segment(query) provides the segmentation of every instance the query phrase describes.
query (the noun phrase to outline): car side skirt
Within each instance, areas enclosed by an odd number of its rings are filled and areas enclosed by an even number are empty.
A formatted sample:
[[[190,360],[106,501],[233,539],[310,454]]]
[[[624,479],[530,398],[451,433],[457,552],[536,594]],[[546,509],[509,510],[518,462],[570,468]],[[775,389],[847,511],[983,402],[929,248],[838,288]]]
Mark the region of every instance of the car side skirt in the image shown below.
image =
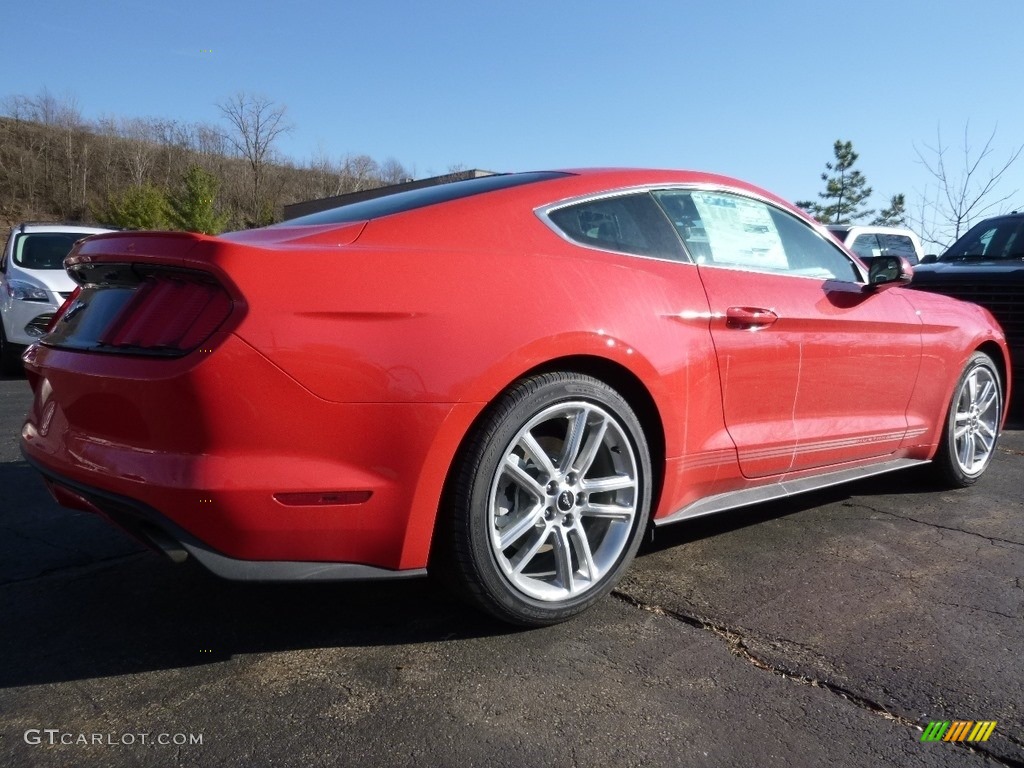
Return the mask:
[[[931,463],[927,460],[901,458],[817,475],[804,477],[722,493],[700,499],[667,516],[654,521],[656,526],[661,526],[725,511],[788,497],[894,471]]]

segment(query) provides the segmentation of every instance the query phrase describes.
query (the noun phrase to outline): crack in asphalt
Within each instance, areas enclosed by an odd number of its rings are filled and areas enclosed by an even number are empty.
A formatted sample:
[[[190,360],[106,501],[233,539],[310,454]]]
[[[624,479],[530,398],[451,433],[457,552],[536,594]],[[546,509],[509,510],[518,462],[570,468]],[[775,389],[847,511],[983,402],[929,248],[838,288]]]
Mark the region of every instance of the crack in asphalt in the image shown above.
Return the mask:
[[[919,728],[916,722],[892,713],[880,704],[857,694],[839,685],[816,678],[812,678],[777,664],[773,664],[758,657],[747,647],[743,633],[739,630],[704,617],[646,603],[620,590],[614,590],[611,595],[632,606],[657,615],[669,617],[687,625],[710,632],[725,640],[731,653],[761,669],[776,675],[808,686],[822,688],[876,714],[912,727]],[[791,644],[800,645],[780,638],[771,638],[772,642],[781,645]]]
[[[1022,617],[1012,615],[989,609],[982,608],[977,606],[960,604],[947,602],[946,606],[987,613],[1010,619],[1019,621]]]
[[[650,613],[672,619],[681,623],[716,635],[725,641],[730,652],[737,657],[766,672],[801,685],[822,689],[847,701],[857,707],[895,723],[923,732],[921,724],[905,716],[891,712],[882,705],[843,686],[797,672],[777,663],[772,663],[757,656],[747,647],[743,632],[739,630],[701,616],[647,603],[617,588],[610,594],[615,598],[631,606]],[[1024,761],[995,754],[984,747],[964,742],[951,742],[956,746],[989,759],[999,765],[1009,768],[1024,768]],[[808,646],[781,638],[767,638],[777,646],[793,645],[807,648]],[[1023,746],[1019,740],[1008,734],[1003,734],[1007,740],[1016,745]]]
[[[924,525],[942,530],[960,533],[981,538],[993,543],[1001,543],[1024,548],[1024,542],[990,536],[953,526],[949,526],[900,514],[887,510],[881,509],[864,504],[849,502],[842,502],[842,507],[853,508],[859,508]]]
[[[1005,448],[1001,447],[997,447],[998,451],[1011,455],[1024,456],[1024,451],[1020,450]]]

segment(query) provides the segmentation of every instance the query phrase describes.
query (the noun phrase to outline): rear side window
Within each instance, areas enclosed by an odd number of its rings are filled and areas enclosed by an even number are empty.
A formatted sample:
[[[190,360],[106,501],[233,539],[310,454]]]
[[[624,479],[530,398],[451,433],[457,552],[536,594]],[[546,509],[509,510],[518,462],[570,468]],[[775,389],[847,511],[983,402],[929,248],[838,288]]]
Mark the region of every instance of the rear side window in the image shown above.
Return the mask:
[[[588,201],[551,211],[547,215],[553,224],[572,241],[595,248],[645,256],[678,260],[684,258],[681,245],[668,220],[647,192]]]

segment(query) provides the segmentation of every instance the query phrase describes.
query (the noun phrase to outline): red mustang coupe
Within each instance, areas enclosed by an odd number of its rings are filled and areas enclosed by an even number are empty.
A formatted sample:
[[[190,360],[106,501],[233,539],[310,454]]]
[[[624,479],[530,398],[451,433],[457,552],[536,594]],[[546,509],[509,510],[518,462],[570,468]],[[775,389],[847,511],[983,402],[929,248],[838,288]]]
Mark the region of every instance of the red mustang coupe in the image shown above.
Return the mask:
[[[870,271],[799,210],[764,191],[726,177],[675,171],[591,170],[500,175],[385,196],[258,230],[213,237],[178,233],[127,232],[91,237],[79,243],[65,264],[80,288],[65,304],[47,335],[23,356],[35,400],[22,433],[22,450],[63,505],[96,512],[177,559],[191,556],[215,573],[231,579],[368,579],[446,572],[470,600],[505,621],[537,626],[567,619],[611,591],[648,528],[929,462],[946,484],[966,486],[982,475],[993,455],[1010,384],[1004,335],[986,310],[942,296],[904,289],[912,270],[896,257],[877,259]]]

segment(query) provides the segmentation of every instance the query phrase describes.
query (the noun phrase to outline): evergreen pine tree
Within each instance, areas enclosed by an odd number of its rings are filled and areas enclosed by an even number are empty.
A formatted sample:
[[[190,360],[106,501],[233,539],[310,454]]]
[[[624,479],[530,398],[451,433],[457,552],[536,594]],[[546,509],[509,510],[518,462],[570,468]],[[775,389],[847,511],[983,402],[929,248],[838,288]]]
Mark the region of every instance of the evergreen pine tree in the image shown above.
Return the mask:
[[[225,229],[228,218],[226,214],[217,214],[214,204],[219,184],[215,176],[198,166],[192,166],[184,178],[184,190],[171,196],[168,201],[168,217],[171,225],[176,229],[207,234],[218,234]]]
[[[865,201],[870,197],[872,190],[867,184],[866,179],[860,171],[852,169],[859,156],[853,149],[852,142],[848,141],[836,140],[834,147],[834,161],[826,163],[827,172],[821,174],[822,181],[826,182],[826,189],[817,196],[824,202],[801,201],[796,204],[824,224],[852,224],[871,215],[874,211],[865,208]]]
[[[905,199],[903,194],[897,194],[891,198],[889,207],[882,210],[880,214],[872,221],[872,225],[891,226],[905,226],[906,222]]]
[[[119,194],[113,195],[109,198],[106,208],[95,212],[98,222],[117,228],[135,230],[162,230],[168,227],[167,211],[168,207],[166,197],[160,189],[147,183],[140,186],[129,187]]]

